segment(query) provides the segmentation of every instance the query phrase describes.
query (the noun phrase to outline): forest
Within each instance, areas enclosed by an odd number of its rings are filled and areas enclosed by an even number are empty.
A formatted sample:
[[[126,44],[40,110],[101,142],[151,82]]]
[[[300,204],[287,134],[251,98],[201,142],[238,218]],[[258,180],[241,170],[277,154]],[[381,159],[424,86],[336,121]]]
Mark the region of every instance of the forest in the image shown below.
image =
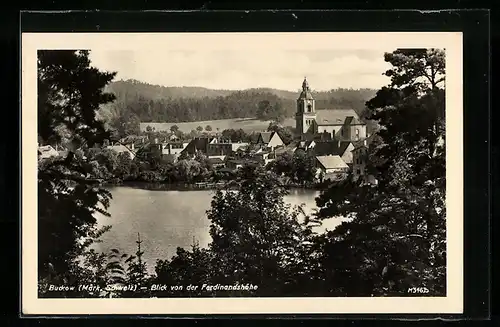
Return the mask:
[[[69,137],[73,146],[65,157],[38,165],[38,296],[55,298],[122,297],[318,296],[323,297],[446,296],[446,183],[444,97],[445,53],[437,48],[388,51],[382,59],[392,66],[385,74],[392,80],[365,103],[370,117],[382,126],[378,141],[370,144],[368,168],[378,181],[376,185],[366,185],[348,178],[344,183],[330,185],[315,199],[319,212],[307,216],[298,207],[290,208],[284,201],[287,190],[280,181],[286,164],[270,169],[254,166],[243,167],[235,178],[214,194],[206,218],[210,223],[211,241],[207,247],[178,248],[175,256],[152,262],[142,260],[143,252],[155,250],[141,247],[141,240],[137,239],[137,252],[130,254],[114,249],[109,253],[98,253],[90,246],[113,226],[98,227],[95,212],[108,216],[112,195],[90,178],[93,168],[88,158],[77,154],[79,149],[90,148],[110,137],[111,132],[103,122],[95,117],[101,105],[115,102],[115,95],[103,91],[115,76],[115,72],[102,72],[91,67],[87,51],[45,50],[38,53],[38,135],[41,144],[52,144]],[[153,290],[152,284],[183,285],[192,284],[257,285],[258,289],[244,290],[239,286],[232,291],[204,290]],[[311,228],[333,217],[344,217],[350,219],[331,231],[316,233]],[[51,285],[72,286],[90,284],[100,287],[76,291],[66,290],[52,291]],[[109,285],[141,285],[135,292],[128,289],[108,289]],[[410,292],[416,285],[425,289],[425,294]],[[153,265],[155,272],[149,273],[146,267]]]
[[[115,95],[115,102],[104,104],[99,114],[115,129],[120,130],[121,137],[137,133],[139,122],[170,122],[174,123],[239,118],[254,118],[279,121],[289,117],[293,117],[296,111],[296,99],[299,93],[287,91],[261,88],[234,91],[224,90],[214,90],[196,87],[167,87],[157,86],[133,80],[110,82],[105,91]],[[314,92],[317,110],[326,109],[332,109],[353,108],[362,118],[365,111],[365,102],[375,95],[376,90],[368,89],[337,89],[326,92]]]

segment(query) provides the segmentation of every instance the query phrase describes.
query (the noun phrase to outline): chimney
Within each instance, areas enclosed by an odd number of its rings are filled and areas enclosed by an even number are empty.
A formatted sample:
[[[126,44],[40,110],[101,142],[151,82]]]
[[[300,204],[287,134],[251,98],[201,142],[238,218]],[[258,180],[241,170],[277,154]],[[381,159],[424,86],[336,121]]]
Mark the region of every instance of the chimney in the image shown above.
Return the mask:
[[[131,150],[134,150],[134,143],[131,143]]]

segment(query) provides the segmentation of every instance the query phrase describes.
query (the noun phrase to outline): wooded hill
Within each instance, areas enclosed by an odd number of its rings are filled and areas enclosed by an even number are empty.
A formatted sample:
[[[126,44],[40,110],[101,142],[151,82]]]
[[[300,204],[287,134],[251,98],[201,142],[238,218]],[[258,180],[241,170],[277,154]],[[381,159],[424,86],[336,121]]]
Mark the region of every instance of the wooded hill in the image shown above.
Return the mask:
[[[217,90],[200,87],[167,87],[149,84],[134,80],[121,80],[109,84],[106,88],[107,92],[113,93],[117,98],[114,102],[105,106],[100,114],[112,125],[120,124],[135,125],[135,122],[186,122],[238,118],[251,118],[268,119],[278,115],[284,118],[294,116],[296,109],[296,100],[300,91],[294,92],[269,88],[255,88],[243,90]],[[335,89],[330,91],[314,92],[317,110],[351,108],[355,109],[362,116],[366,102],[376,94],[376,90],[370,89]],[[267,104],[264,117],[262,111],[263,103]],[[273,116],[274,108],[278,112]]]

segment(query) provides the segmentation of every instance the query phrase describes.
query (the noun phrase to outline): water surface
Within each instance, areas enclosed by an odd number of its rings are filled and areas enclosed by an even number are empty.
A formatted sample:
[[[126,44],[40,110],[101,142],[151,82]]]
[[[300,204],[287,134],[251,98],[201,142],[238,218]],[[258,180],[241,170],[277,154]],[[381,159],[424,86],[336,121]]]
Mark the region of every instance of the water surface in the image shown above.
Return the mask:
[[[112,229],[102,236],[102,242],[97,245],[98,250],[106,252],[113,248],[118,248],[121,252],[132,254],[136,252],[137,233],[139,233],[143,242],[141,246],[144,253],[144,258],[148,264],[150,269],[154,268],[157,259],[168,259],[175,254],[177,247],[189,248],[194,240],[204,247],[210,243],[209,229],[210,223],[205,213],[209,209],[214,191],[210,190],[180,191],[148,190],[129,187],[113,187],[109,189],[113,196],[109,210],[111,217],[98,217],[99,225],[112,225]],[[306,212],[311,212],[316,208],[315,197],[319,195],[319,191],[311,190],[296,189],[291,191],[289,195],[285,197],[285,201],[292,205],[305,204]],[[338,219],[327,219],[320,229],[332,229],[342,221]]]

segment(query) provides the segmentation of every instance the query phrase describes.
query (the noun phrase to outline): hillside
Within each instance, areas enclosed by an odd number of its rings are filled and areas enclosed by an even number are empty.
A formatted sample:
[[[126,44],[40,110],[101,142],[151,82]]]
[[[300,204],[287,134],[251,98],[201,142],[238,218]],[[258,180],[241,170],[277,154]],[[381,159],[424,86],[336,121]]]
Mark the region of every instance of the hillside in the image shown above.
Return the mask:
[[[224,97],[237,92],[247,91],[253,93],[270,93],[284,100],[291,100],[295,102],[300,91],[299,89],[295,92],[270,88],[252,88],[244,90],[218,90],[201,87],[190,87],[186,86],[178,87],[169,87],[149,84],[135,80],[121,80],[110,83],[105,91],[115,94],[118,99],[130,98],[142,96],[147,99],[156,100],[168,98],[175,99],[187,98],[196,99]],[[328,91],[313,92],[316,100],[321,103],[330,101],[333,98],[340,101],[344,99],[347,101],[352,101],[357,98],[362,99],[366,101],[375,95],[376,90],[372,89],[353,89],[339,88]]]
[[[106,91],[112,93],[116,96],[116,101],[104,107],[99,114],[115,129],[121,134],[126,134],[139,132],[139,122],[176,123],[253,118],[264,121],[290,118],[294,116],[296,109],[296,100],[300,91],[294,92],[269,88],[255,88],[243,90],[217,90],[200,87],[168,87],[149,84],[134,80],[120,80],[107,85]],[[365,108],[365,102],[375,95],[376,90],[366,89],[355,90],[351,89],[336,89],[329,91],[313,92],[316,102],[316,110],[329,109],[352,108],[361,116]]]
[[[220,96],[226,96],[232,93],[234,91],[226,90],[216,90],[199,87],[168,87],[148,84],[135,80],[127,80],[125,81],[122,80],[110,83],[105,91],[113,93],[120,99],[128,97],[141,96],[148,99],[157,100],[167,98],[179,99],[180,98],[190,98],[201,99],[206,97],[213,98]]]

